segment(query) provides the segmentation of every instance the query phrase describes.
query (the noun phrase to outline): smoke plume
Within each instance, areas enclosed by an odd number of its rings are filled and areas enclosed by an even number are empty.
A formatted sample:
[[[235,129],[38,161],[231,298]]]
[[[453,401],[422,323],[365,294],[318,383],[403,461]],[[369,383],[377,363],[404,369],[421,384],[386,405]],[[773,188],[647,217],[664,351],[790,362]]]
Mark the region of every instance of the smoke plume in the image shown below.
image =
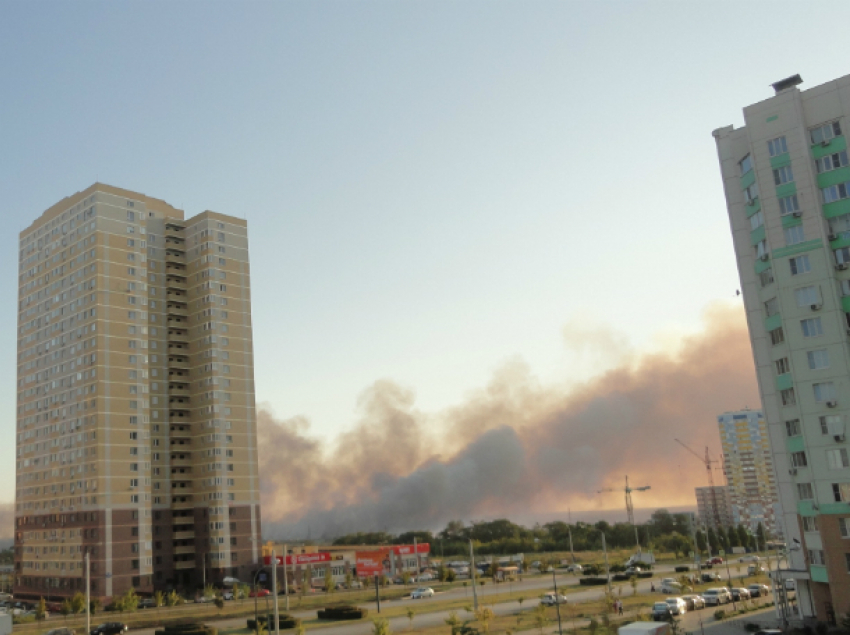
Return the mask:
[[[622,505],[622,495],[596,493],[608,487],[622,491],[626,474],[632,486],[651,485],[652,490],[635,494],[636,507],[694,505],[694,487],[707,484],[705,466],[673,440],[679,438],[700,454],[707,444],[719,456],[718,413],[747,406],[760,408],[750,346],[742,309],[718,305],[705,311],[703,332],[683,338],[676,352],[637,354],[629,351],[615,367],[577,386],[541,386],[522,363],[515,360],[496,373],[490,384],[462,404],[436,414],[417,411],[413,392],[388,380],[377,381],[363,393],[358,403],[360,416],[355,425],[327,447],[309,436],[309,422],[302,417],[279,421],[266,408],[259,411],[259,439],[264,531],[267,537],[304,537],[309,529],[313,537],[327,537],[360,530],[440,529],[452,518],[465,519],[578,509],[608,508]],[[608,332],[583,330],[580,345],[592,353],[595,343],[609,360],[612,346],[622,341]],[[262,451],[274,447],[274,456]]]

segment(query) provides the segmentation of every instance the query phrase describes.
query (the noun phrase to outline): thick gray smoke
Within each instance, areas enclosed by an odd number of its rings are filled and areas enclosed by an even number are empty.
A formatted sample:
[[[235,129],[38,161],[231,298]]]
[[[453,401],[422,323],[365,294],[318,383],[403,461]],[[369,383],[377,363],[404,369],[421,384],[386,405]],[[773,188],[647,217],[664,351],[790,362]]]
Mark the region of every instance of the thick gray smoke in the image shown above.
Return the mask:
[[[279,422],[265,409],[259,415],[260,451],[264,533],[267,537],[329,536],[361,530],[439,529],[452,518],[465,519],[561,510],[620,506],[622,496],[599,497],[597,490],[609,487],[621,488],[626,473],[633,485],[650,484],[653,490],[641,493],[638,506],[694,505],[694,488],[707,482],[704,467],[673,440],[679,437],[700,453],[706,445],[720,452],[716,416],[723,411],[759,403],[751,352],[742,310],[716,307],[707,312],[705,331],[684,340],[676,353],[634,356],[620,366],[571,389],[540,386],[519,363],[507,366],[488,387],[462,405],[430,416],[415,409],[413,392],[388,381],[379,381],[364,392],[359,403],[361,419],[328,449],[308,436],[308,423],[303,417]],[[263,452],[263,448],[274,448],[274,460]],[[611,337],[603,334],[601,345],[610,345]]]

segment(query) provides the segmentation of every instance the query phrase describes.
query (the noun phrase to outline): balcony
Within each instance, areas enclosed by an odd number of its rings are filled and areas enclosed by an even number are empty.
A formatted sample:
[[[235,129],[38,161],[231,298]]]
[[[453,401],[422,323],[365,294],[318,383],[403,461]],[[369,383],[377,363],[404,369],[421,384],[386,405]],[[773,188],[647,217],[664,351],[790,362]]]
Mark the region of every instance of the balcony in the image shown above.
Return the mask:
[[[168,302],[166,307],[166,311],[168,315],[186,318],[188,315],[187,307],[185,303],[180,304]]]
[[[195,554],[195,547],[193,544],[188,546],[184,546],[174,547],[173,550],[174,555],[191,554]]]
[[[177,397],[184,398],[188,400],[189,396],[189,391],[182,387],[177,387],[170,384],[169,387],[168,393],[170,397]]]
[[[175,569],[195,569],[195,559],[186,561],[177,561],[174,563]]]
[[[169,357],[168,364],[168,369],[183,370],[189,371],[188,357]]]

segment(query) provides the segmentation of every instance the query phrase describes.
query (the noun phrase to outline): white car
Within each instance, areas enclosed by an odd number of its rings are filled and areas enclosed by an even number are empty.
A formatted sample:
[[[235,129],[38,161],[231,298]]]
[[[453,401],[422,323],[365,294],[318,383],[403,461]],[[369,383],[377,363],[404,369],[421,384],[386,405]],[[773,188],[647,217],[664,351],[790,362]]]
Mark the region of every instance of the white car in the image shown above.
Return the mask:
[[[756,555],[747,555],[740,558],[739,562],[743,563],[744,562],[759,562],[760,558]]]
[[[579,573],[583,571],[582,565],[578,564],[572,564],[567,567],[567,571],[573,573]]]
[[[717,606],[731,602],[731,593],[724,587],[717,587],[708,589],[702,593],[706,606]]]
[[[564,595],[558,594],[557,595],[553,592],[548,592],[541,598],[540,603],[545,606],[553,606],[557,604],[567,604],[567,599]]]
[[[234,598],[234,592],[231,590],[227,590],[222,593],[222,598],[227,601],[233,600]]]
[[[428,597],[433,597],[435,593],[433,589],[428,587],[420,587],[411,592],[411,599],[420,599]]]
[[[424,573],[419,576],[419,581],[430,581],[435,579],[434,575],[430,573]]]
[[[684,615],[687,611],[687,606],[684,600],[680,597],[670,597],[665,599],[665,602],[669,605],[672,615]]]

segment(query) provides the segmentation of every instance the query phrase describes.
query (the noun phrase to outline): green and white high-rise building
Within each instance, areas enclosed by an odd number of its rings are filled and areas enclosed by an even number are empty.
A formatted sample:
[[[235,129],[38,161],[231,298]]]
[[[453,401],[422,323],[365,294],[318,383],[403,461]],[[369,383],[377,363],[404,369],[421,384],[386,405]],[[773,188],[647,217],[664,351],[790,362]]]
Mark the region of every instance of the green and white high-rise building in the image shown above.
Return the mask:
[[[799,75],[774,83],[775,96],[744,108],[745,128],[729,126],[714,130],[760,391],[774,463],[785,538],[789,549],[787,576],[798,580],[797,597],[803,616],[829,622],[850,611],[850,460],[845,426],[850,408],[850,178],[846,134],[850,126],[850,75],[802,92]]]

